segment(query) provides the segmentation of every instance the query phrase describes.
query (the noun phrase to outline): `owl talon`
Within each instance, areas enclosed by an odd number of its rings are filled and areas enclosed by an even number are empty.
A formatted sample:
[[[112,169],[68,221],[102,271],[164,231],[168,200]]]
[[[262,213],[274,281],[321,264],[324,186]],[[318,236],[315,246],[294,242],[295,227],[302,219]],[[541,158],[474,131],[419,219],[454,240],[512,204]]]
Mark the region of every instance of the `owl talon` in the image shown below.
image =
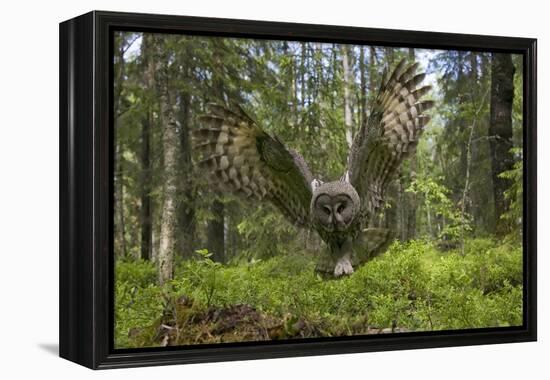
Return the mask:
[[[349,258],[347,257],[343,257],[338,260],[335,267],[334,272],[335,277],[340,277],[344,275],[351,275],[354,271],[353,267]]]

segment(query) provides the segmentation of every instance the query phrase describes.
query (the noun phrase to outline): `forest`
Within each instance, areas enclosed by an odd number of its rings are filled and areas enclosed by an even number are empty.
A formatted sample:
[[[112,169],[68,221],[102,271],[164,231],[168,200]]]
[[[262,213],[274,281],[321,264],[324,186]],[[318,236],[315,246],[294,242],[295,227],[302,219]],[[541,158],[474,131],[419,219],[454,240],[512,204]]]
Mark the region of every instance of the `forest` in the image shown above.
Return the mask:
[[[125,32],[115,32],[113,55],[114,169],[115,348],[124,348],[462,329],[522,325],[523,312],[522,185],[523,108],[522,55],[474,51],[433,50],[360,45]],[[209,103],[239,104],[263,129],[300,153],[320,180],[335,180],[342,175],[354,136],[369,117],[385,69],[392,69],[401,59],[419,63],[435,105],[429,112],[431,117],[419,141],[416,153],[402,164],[386,191],[381,223],[393,231],[394,239],[385,251],[342,279],[326,279],[315,272],[315,259],[323,243],[315,233],[296,227],[268,202],[253,202],[238,196],[217,192],[197,165],[192,134],[199,128]]]

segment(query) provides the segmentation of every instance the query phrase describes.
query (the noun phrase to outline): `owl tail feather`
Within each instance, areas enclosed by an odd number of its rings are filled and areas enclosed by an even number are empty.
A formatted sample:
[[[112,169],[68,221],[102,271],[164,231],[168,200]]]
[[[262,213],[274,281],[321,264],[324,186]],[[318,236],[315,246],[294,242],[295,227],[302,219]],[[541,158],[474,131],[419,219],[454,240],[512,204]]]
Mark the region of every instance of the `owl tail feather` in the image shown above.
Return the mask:
[[[352,264],[354,268],[376,257],[385,251],[393,239],[392,234],[390,229],[382,228],[366,228],[360,234],[353,244],[351,258]],[[339,258],[330,253],[330,251],[327,246],[325,251],[319,254],[315,270],[316,272],[325,277],[333,277],[335,266]]]
[[[370,260],[384,252],[392,241],[392,234],[390,229],[382,228],[365,228],[362,232],[356,242],[354,249],[353,265],[360,265]]]

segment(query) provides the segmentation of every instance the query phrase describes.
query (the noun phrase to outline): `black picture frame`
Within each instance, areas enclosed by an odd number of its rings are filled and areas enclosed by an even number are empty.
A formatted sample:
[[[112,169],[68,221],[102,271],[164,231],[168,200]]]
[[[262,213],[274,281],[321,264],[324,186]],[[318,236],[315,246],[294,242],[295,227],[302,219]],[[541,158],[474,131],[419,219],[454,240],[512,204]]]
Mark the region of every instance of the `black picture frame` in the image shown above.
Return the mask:
[[[536,267],[536,63],[536,39],[394,30],[194,17],[93,11],[60,24],[60,331],[60,356],[90,368],[96,369],[315,355],[469,345],[535,341],[537,336]],[[256,38],[302,40],[406,47],[516,53],[523,55],[524,79],[524,235],[524,282],[523,325],[517,327],[431,332],[417,332],[382,335],[327,338],[288,341],[120,350],[113,349],[113,270],[112,239],[113,179],[112,80],[113,32],[123,30]]]

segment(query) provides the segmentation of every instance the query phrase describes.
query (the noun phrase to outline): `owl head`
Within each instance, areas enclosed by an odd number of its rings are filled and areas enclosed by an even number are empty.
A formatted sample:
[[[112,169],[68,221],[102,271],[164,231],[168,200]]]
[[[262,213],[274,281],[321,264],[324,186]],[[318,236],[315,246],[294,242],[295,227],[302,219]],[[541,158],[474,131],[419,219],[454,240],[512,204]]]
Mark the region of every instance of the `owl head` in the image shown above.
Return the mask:
[[[360,199],[357,192],[353,186],[347,180],[346,176],[341,179],[342,180],[324,183],[316,179],[312,181],[312,198],[310,206],[310,210],[313,222],[329,232],[341,232],[346,230],[351,225],[359,211],[360,207]]]

